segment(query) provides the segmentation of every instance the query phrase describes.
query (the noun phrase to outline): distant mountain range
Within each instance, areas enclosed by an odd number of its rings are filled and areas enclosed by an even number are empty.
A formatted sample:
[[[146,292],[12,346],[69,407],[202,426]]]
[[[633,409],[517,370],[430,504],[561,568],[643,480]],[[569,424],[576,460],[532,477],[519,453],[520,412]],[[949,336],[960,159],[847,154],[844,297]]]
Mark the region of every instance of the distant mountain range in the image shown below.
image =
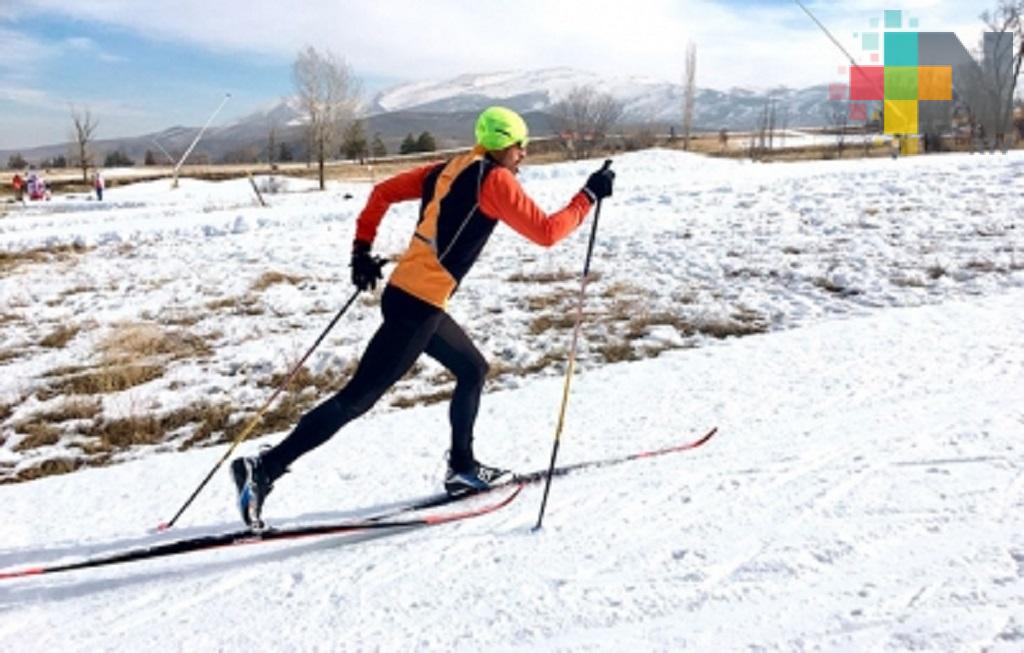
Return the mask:
[[[535,136],[551,133],[550,108],[577,86],[592,86],[617,98],[624,106],[623,128],[628,131],[646,125],[665,131],[681,123],[683,85],[638,77],[608,78],[566,67],[531,71],[461,75],[445,81],[405,83],[377,94],[364,109],[367,136],[379,133],[389,152],[397,152],[400,141],[407,135],[430,131],[440,148],[468,145],[472,137],[472,122],[480,109],[497,102],[523,112]],[[755,128],[769,99],[775,102],[778,121],[789,127],[813,127],[826,125],[828,87],[824,84],[801,89],[781,87],[766,90],[732,89],[726,92],[698,88],[694,112],[695,131],[744,130]],[[189,162],[232,160],[266,152],[272,126],[277,144],[286,143],[297,159],[304,156],[303,117],[295,99],[291,98],[225,126],[209,128]],[[159,132],[133,137],[100,140],[93,144],[101,161],[108,152],[120,151],[141,165],[147,150],[154,152],[158,162],[168,162],[156,144],[176,158],[188,147],[200,128],[177,126]],[[69,153],[70,145],[63,143],[17,151],[32,164]],[[0,150],[0,164],[4,164],[15,150]]]

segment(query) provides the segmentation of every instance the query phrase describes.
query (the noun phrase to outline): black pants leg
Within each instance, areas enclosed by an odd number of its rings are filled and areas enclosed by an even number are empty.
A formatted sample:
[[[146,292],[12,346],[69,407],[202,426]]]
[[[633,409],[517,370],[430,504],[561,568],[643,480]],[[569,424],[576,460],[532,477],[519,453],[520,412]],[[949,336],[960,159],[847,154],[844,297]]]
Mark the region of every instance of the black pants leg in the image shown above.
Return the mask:
[[[293,431],[280,444],[261,455],[266,470],[272,481],[280,476],[293,461],[325,442],[346,424],[369,410],[391,386],[407,372],[421,353],[426,352],[455,374],[457,381],[450,414],[453,431],[453,464],[468,455],[472,461],[472,431],[487,370],[486,362],[462,330],[447,314],[412,297],[399,290],[389,287],[381,298],[384,321],[370,341],[353,376],[341,391],[303,416]]]
[[[450,465],[457,470],[467,470],[475,460],[472,447],[473,429],[479,406],[480,398],[489,368],[486,361],[460,326],[448,315],[444,314],[425,352],[448,369],[457,379],[449,411],[452,434]]]

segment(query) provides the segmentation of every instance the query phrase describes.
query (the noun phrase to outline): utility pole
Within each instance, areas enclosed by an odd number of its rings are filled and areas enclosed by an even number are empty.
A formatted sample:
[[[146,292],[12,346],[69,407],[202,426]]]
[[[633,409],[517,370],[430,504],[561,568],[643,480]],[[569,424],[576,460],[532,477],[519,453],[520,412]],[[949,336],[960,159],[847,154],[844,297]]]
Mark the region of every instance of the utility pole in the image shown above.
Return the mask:
[[[173,179],[172,188],[178,188],[178,174],[180,169],[208,127],[216,116],[231,97],[231,93],[226,93],[223,100],[207,121],[176,165],[173,170]]]

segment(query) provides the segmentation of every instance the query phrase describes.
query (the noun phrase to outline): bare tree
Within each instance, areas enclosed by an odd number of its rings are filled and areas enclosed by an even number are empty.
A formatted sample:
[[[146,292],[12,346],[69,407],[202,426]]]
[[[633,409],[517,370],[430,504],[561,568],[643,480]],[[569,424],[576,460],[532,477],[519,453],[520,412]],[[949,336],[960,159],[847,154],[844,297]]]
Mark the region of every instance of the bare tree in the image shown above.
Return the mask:
[[[683,120],[682,124],[683,130],[684,150],[688,150],[691,133],[696,90],[695,82],[696,72],[696,45],[691,42],[687,45],[684,75],[683,102]]]
[[[73,137],[75,145],[74,158],[81,170],[83,183],[88,183],[88,170],[92,163],[92,154],[90,146],[94,132],[98,126],[98,120],[92,116],[91,111],[87,108],[80,112],[73,105],[70,110],[74,128]]]
[[[358,84],[346,62],[332,52],[321,53],[311,46],[299,53],[293,66],[293,77],[300,101],[307,118],[307,139],[311,147],[310,157],[315,157],[318,163],[320,190],[325,189],[325,160],[328,154],[334,151],[334,147],[345,124],[353,118],[359,91]]]
[[[988,64],[986,68],[989,90],[995,109],[995,141],[993,145],[1006,147],[1005,134],[1010,130],[1013,117],[1013,100],[1024,57],[1024,0],[999,0],[994,11],[985,11],[980,17],[990,31],[996,35],[985,35],[982,47],[984,61]],[[1014,37],[1018,45],[1013,49]]]
[[[562,145],[574,159],[587,158],[599,147],[603,144],[612,128],[617,124],[623,113],[623,108],[621,103],[608,94],[598,92],[591,86],[573,87],[565,99],[553,106],[551,111],[553,126]]]

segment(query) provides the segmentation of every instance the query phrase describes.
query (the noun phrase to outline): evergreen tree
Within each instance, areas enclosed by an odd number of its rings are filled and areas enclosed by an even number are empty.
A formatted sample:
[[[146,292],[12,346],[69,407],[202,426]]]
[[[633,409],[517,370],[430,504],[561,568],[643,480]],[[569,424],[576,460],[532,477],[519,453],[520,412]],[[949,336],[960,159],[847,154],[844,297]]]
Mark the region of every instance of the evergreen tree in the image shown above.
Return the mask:
[[[294,158],[291,147],[285,142],[281,142],[279,145],[279,150],[277,158],[278,162],[292,162]]]
[[[416,151],[421,152],[434,152],[437,148],[436,143],[434,138],[428,131],[424,131],[420,135],[416,142]]]
[[[410,154],[418,151],[417,146],[417,142],[412,133],[409,133],[402,142],[400,146],[400,154]]]
[[[382,139],[381,134],[379,132],[375,133],[370,147],[371,149],[371,156],[375,158],[379,158],[387,156],[387,149]]]
[[[104,165],[106,167],[129,167],[134,165],[134,161],[132,160],[119,150],[108,153],[105,158]]]
[[[23,169],[28,167],[28,163],[26,161],[20,153],[11,154],[8,160],[7,167],[10,169]]]
[[[368,146],[365,134],[363,121],[359,120],[353,120],[345,129],[343,134],[341,150],[344,156],[349,159],[363,161],[368,153]]]

